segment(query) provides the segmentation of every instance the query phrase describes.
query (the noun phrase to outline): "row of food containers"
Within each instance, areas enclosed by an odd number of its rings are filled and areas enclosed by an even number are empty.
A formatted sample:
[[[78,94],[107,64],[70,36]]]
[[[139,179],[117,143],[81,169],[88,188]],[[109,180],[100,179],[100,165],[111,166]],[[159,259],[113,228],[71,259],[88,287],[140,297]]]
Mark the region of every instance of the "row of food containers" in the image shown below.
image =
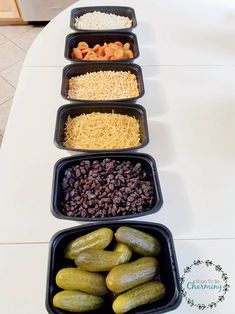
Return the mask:
[[[84,225],[58,232],[52,239],[50,245],[46,305],[48,312],[52,314],[81,313],[89,311],[93,313],[127,313],[138,314],[167,312],[176,308],[180,303],[181,299],[179,275],[172,235],[167,227],[156,223],[124,220],[155,213],[162,207],[163,200],[156,163],[153,157],[147,154],[132,152],[136,149],[143,148],[149,141],[147,114],[144,107],[135,102],[144,95],[144,82],[141,67],[132,61],[140,55],[136,35],[130,32],[137,24],[134,8],[127,7],[99,7],[74,8],[71,12],[70,26],[77,32],[67,35],[65,42],[65,58],[72,62],[63,69],[61,95],[71,103],[58,108],[55,130],[54,142],[58,148],[86,153],[58,160],[54,168],[51,209],[56,218],[92,222]],[[118,29],[117,25],[124,19],[124,23],[132,23],[128,26]],[[105,236],[102,231],[112,235],[104,246]],[[79,29],[79,25],[89,25],[83,29]],[[126,235],[122,238],[117,235],[122,232]],[[68,256],[68,248],[74,253]]]

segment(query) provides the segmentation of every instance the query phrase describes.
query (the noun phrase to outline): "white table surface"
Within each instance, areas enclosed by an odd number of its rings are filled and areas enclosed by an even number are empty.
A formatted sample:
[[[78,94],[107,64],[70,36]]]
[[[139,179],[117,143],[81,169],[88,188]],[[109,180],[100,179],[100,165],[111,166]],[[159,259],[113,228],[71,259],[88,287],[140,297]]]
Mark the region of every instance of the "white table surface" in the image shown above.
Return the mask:
[[[234,159],[235,147],[234,137],[235,129],[233,110],[235,71],[229,67],[186,67],[153,66],[143,68],[143,72],[146,89],[145,96],[138,102],[146,108],[149,119],[150,141],[149,145],[141,150],[155,157],[159,171],[164,203],[161,209],[153,215],[138,218],[162,223],[168,226],[176,239],[225,238],[235,237],[234,221],[235,187]],[[58,107],[66,102],[60,95],[61,75],[62,67],[25,67],[22,71],[4,141],[1,153],[0,172],[1,207],[4,211],[4,219],[0,219],[0,240],[5,243],[10,242],[47,242],[53,233],[62,228],[78,224],[68,221],[58,220],[51,215],[50,206],[53,166],[59,158],[72,154],[56,148],[53,142],[56,112]]]
[[[132,30],[137,34],[138,41],[141,48],[141,54],[137,62],[142,65],[235,65],[235,57],[234,53],[235,47],[234,18],[234,0],[128,0],[116,1],[104,0],[85,0],[79,2],[79,6],[106,5],[117,5],[130,6],[134,8],[136,14],[138,26]],[[30,66],[51,66],[66,65],[67,61],[64,57],[64,45],[66,35],[74,31],[70,27],[70,8],[62,13],[48,25],[46,29],[41,33],[28,54],[25,65]],[[77,7],[76,3],[71,7]]]
[[[222,265],[230,275],[231,281],[235,282],[234,260],[235,216],[234,212],[235,196],[235,61],[234,30],[235,0],[154,0],[136,1],[118,1],[118,5],[126,5],[135,8],[138,24],[134,31],[137,35],[141,55],[135,62],[142,65],[145,87],[145,95],[138,102],[147,109],[150,143],[139,152],[149,153],[156,159],[164,202],[160,211],[153,215],[137,219],[139,220],[157,222],[168,226],[174,236],[180,271],[196,258],[211,259]],[[72,31],[69,27],[69,15],[72,7],[95,5],[116,5],[113,1],[98,1],[82,0],[63,12],[46,26],[33,44],[26,57],[17,88],[0,153],[0,209],[1,213],[0,228],[0,313],[23,314],[34,313],[47,313],[44,304],[48,249],[48,242],[55,232],[64,228],[79,225],[75,222],[59,220],[52,216],[50,209],[51,190],[53,167],[57,160],[74,154],[56,148],[53,142],[56,112],[59,106],[68,103],[60,95],[62,68],[68,63],[63,57],[65,36]],[[224,303],[212,312],[227,314],[233,313],[235,302],[232,297],[233,286]],[[184,301],[175,313],[196,313],[198,309],[190,308]],[[17,290],[12,303],[12,287]],[[32,264],[36,271],[32,272]]]

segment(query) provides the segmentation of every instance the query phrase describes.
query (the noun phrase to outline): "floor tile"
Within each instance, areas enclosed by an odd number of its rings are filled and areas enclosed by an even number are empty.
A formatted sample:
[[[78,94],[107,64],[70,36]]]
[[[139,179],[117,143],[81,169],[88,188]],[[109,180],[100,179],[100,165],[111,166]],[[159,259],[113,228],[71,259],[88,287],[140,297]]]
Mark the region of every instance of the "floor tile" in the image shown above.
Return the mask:
[[[13,97],[15,90],[12,86],[3,79],[0,76],[0,107],[1,105],[2,104],[8,100]]]
[[[9,67],[14,64],[18,61],[23,60],[25,56],[25,52],[14,44],[14,43],[8,41],[0,46],[0,71],[1,71]]]
[[[4,103],[0,105],[0,133],[2,137],[4,133],[4,132],[7,122],[11,106],[12,102],[12,99],[9,100]]]
[[[1,45],[7,41],[8,39],[2,35],[1,34],[0,32],[0,45]]]
[[[12,39],[13,42],[18,45],[18,46],[26,51],[29,49],[32,43],[37,36],[41,31],[44,28],[42,27],[36,27],[32,28],[28,31],[20,35],[13,38]]]
[[[33,26],[29,25],[10,26],[7,25],[5,26],[0,26],[0,34],[1,34],[10,39],[16,36],[24,33],[30,30]]]
[[[16,88],[18,80],[19,75],[22,67],[23,61],[20,61],[15,64],[1,72],[0,73],[1,76],[12,85]]]

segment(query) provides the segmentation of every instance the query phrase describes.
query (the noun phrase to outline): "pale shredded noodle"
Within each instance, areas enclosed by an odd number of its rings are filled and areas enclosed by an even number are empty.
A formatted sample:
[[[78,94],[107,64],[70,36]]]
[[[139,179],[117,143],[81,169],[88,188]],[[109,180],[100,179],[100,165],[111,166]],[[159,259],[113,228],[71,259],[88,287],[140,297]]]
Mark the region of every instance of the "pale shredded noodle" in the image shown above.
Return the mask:
[[[140,133],[140,126],[139,122],[136,118],[126,115],[113,113],[106,113],[94,112],[89,114],[84,114],[72,118],[69,116],[66,122],[64,133],[65,132],[64,146],[68,148],[93,149],[97,150],[126,148],[139,146],[141,144]]]

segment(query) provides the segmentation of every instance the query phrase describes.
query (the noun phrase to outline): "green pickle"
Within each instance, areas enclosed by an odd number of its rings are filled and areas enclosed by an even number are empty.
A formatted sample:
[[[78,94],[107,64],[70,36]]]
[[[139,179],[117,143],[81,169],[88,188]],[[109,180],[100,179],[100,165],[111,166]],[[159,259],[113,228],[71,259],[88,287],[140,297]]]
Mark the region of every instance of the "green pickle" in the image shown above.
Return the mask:
[[[165,287],[162,283],[153,281],[138,286],[132,289],[131,289],[124,293],[119,295],[115,300],[113,303],[112,307],[114,312],[117,313],[125,313],[141,305],[147,304],[150,303],[155,302],[163,298],[166,292]]]
[[[141,231],[134,228],[128,227],[123,226],[118,228],[115,234],[115,237],[117,241],[123,243],[127,245],[135,252],[143,256],[158,256],[161,250],[161,246],[158,240],[152,236],[146,233]]]
[[[159,267],[158,266],[158,261],[153,257],[143,257],[139,259],[130,263],[122,264],[124,265],[119,265],[111,269],[106,278],[106,282],[107,286],[112,292],[116,293],[120,293],[127,290],[151,280],[155,277],[158,272]]]
[[[65,290],[56,294],[53,298],[53,305],[58,308],[71,312],[77,313],[81,312],[81,313],[98,309],[103,306],[104,302],[104,298],[103,297],[91,295],[80,291]]]
[[[113,302],[112,307],[115,314],[122,314],[142,305],[157,301],[164,297],[166,292],[165,286],[161,282],[155,281],[156,276],[159,272],[159,265],[156,257],[161,253],[161,246],[158,240],[151,235],[134,228],[122,226],[118,228],[115,234],[115,243],[112,242],[114,236],[113,231],[109,228],[101,228],[79,237],[68,243],[64,250],[64,257],[73,260],[77,267],[69,267],[61,269],[57,272],[55,279],[56,285],[63,290],[55,294],[52,301],[54,307],[63,310],[74,313],[83,313],[100,309],[105,303],[105,296]],[[140,255],[138,259],[134,256],[135,261],[130,261],[134,252]],[[109,245],[115,249],[111,250],[105,250]],[[99,273],[97,272],[109,272],[107,273]]]
[[[109,251],[94,249],[89,249],[85,251],[84,251],[79,254],[75,260],[75,264],[80,267],[87,271],[94,272],[99,272],[108,271],[112,269],[113,267],[126,262],[129,258],[130,255],[126,255],[124,256],[123,252],[113,251]]]
[[[113,232],[111,229],[107,228],[101,228],[97,230],[96,230],[78,238],[69,243],[66,247],[64,253],[65,257],[71,259],[75,259],[79,253],[83,251],[91,248],[98,249],[103,249],[107,247],[109,245],[113,238]]]
[[[93,295],[100,296],[104,295],[108,293],[108,291],[105,280],[105,276],[102,274],[93,273],[85,271],[85,270],[74,268],[64,268],[59,271],[56,276],[56,285],[62,289],[69,290],[77,290],[85,292]]]
[[[118,252],[121,253],[120,256],[120,264],[129,262],[130,258],[131,260],[132,255],[132,251],[130,247],[129,247],[125,244],[121,243],[117,243],[114,249],[114,252]]]

